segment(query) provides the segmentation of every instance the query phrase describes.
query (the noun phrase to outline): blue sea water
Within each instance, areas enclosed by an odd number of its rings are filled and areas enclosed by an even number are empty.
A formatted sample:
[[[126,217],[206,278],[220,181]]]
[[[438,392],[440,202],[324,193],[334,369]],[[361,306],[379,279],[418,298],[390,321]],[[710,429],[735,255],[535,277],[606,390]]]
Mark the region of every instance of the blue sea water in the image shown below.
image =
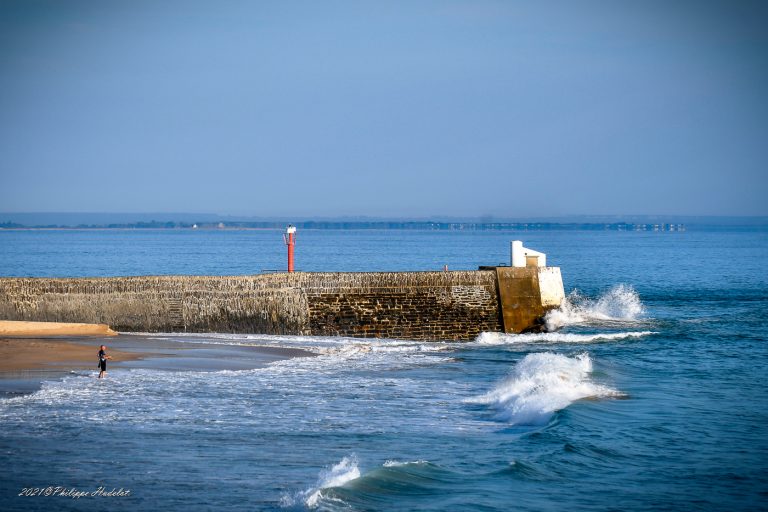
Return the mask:
[[[509,261],[509,240],[521,239],[561,267],[569,301],[547,319],[554,332],[524,335],[485,334],[468,343],[244,335],[145,336],[141,340],[180,339],[184,342],[307,348],[319,356],[279,361],[256,370],[203,372],[150,369],[117,369],[102,383],[87,372],[48,382],[36,393],[0,400],[0,509],[5,510],[531,510],[768,510],[768,335],[768,236],[763,232],[447,232],[307,230],[298,234],[297,269],[315,271],[467,269]],[[285,249],[277,231],[0,231],[0,276],[85,276],[159,274],[247,274],[284,267]],[[23,488],[53,486],[92,490],[128,489],[129,497],[17,496]]]

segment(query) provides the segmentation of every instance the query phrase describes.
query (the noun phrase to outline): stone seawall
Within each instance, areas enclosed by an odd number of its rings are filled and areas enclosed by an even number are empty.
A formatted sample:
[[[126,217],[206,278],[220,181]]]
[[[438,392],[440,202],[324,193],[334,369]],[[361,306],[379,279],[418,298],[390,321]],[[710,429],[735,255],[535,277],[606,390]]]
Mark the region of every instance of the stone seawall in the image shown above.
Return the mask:
[[[228,277],[210,276],[149,276],[93,278],[0,278],[0,319],[11,320],[104,323],[119,331],[148,332],[220,332],[402,338],[422,340],[471,340],[484,331],[518,332],[535,325],[544,310],[531,293],[538,290],[538,274],[530,269],[513,269],[498,273],[492,270],[438,272],[353,273],[286,273]],[[498,281],[508,274],[529,285],[515,288],[528,290],[519,305],[506,291],[503,301],[515,309],[514,326],[502,315]]]
[[[471,339],[480,332],[501,330],[494,272],[410,272],[406,273],[302,273],[225,277],[203,276],[158,276],[56,279],[36,278],[0,278],[0,318],[11,320],[105,323],[120,331],[167,332],[229,332],[275,334],[330,335],[423,339]]]
[[[312,334],[439,340],[471,340],[483,331],[497,331],[501,329],[494,272],[472,272],[430,272],[396,273],[319,274],[327,278],[322,286],[316,281],[306,288],[309,311],[309,329]]]

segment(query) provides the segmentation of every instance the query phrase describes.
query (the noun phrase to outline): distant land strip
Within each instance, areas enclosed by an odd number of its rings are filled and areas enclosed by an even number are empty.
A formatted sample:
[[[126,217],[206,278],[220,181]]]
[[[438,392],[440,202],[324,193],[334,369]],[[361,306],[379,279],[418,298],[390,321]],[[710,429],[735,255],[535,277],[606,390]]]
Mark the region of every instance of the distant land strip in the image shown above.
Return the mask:
[[[686,225],[679,223],[628,223],[624,222],[602,223],[519,222],[446,222],[412,221],[299,221],[292,224],[300,229],[337,230],[424,230],[447,231],[539,231],[554,230],[577,231],[686,231]],[[165,222],[155,221],[128,223],[61,225],[26,225],[9,221],[0,223],[0,229],[209,229],[284,229],[287,223],[275,221],[264,221],[198,222]]]

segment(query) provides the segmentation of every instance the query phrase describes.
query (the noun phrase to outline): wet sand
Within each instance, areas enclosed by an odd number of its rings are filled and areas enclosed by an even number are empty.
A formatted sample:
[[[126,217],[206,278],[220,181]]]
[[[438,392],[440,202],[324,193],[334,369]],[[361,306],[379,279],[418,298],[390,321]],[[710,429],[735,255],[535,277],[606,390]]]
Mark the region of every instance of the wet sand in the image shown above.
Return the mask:
[[[276,361],[298,357],[308,357],[316,354],[304,350],[273,347],[207,344],[203,338],[194,343],[179,341],[166,337],[159,339],[155,336],[139,335],[121,335],[116,337],[62,338],[43,339],[37,338],[16,338],[0,337],[0,398],[34,392],[47,380],[56,380],[73,373],[98,375],[97,354],[101,344],[107,345],[107,354],[112,357],[107,366],[108,373],[130,369],[151,369],[167,371],[201,371],[246,370],[260,368]]]
[[[98,350],[100,345],[112,340],[99,340],[94,343],[84,344],[80,342],[76,343],[65,339],[15,338],[0,338],[0,372],[15,372],[29,370],[51,369],[57,367],[64,367],[71,369],[91,368],[96,366]],[[108,350],[109,355],[116,361],[136,359],[142,356],[141,354],[114,350]]]

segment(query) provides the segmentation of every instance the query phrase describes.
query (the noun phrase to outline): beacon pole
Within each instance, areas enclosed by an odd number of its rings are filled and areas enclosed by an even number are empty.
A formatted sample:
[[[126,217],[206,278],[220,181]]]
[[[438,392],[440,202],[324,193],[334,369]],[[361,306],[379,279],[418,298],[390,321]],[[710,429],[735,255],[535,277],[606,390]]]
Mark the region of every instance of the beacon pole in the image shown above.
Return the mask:
[[[296,228],[289,224],[284,235],[283,234],[285,245],[287,246],[288,254],[288,272],[290,273],[294,272],[294,249],[296,238]]]

